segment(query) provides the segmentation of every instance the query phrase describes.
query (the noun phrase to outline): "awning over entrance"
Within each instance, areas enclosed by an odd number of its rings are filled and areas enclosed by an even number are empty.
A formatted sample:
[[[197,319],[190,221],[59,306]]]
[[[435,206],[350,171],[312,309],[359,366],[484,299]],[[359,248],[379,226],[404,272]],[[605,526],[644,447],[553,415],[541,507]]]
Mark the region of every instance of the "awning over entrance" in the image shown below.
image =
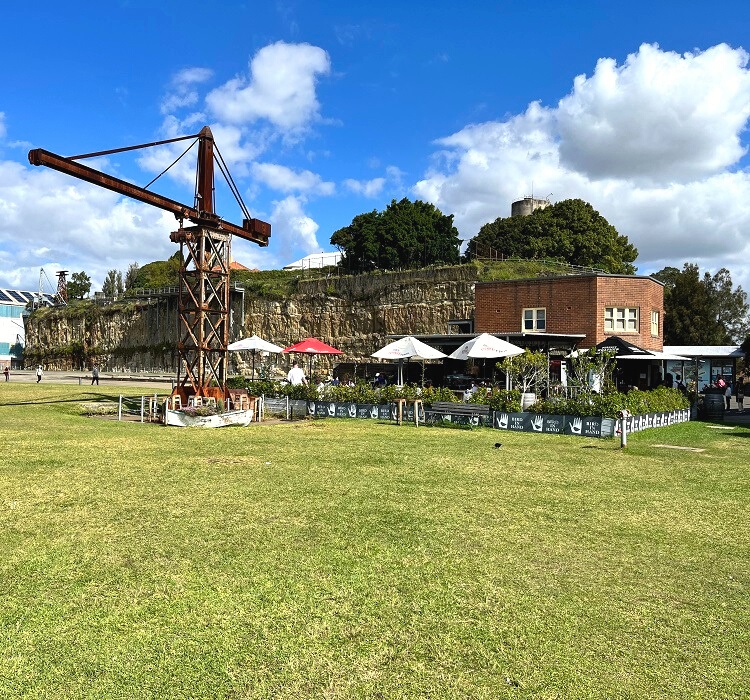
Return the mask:
[[[615,357],[618,359],[655,359],[653,354],[649,351],[625,340],[618,336],[613,336],[600,343],[595,347],[600,350],[606,350],[610,349],[615,350]]]
[[[545,352],[556,355],[565,355],[575,348],[586,336],[585,334],[524,333],[491,333],[491,335],[520,347]],[[437,347],[445,353],[450,354],[468,341],[477,338],[481,333],[462,333],[460,334],[441,334],[415,335],[415,337],[433,347]],[[404,337],[403,335],[389,335],[388,338],[397,339]]]

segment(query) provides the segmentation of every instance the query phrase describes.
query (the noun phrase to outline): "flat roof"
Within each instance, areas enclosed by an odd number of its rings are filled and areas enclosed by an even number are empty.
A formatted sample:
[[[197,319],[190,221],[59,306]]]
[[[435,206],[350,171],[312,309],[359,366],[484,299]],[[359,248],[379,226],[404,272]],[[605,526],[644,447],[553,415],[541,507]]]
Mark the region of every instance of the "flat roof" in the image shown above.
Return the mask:
[[[497,332],[489,334],[508,341],[520,346],[524,343],[531,343],[531,341],[551,341],[565,344],[572,347],[578,344],[582,339],[586,338],[586,334],[527,333],[518,332],[514,333],[501,333]],[[385,336],[389,339],[396,340],[410,335],[429,345],[438,345],[458,348],[464,343],[481,335],[480,331],[474,333],[450,334],[392,334]]]
[[[578,279],[582,277],[594,278],[599,277],[630,279],[640,279],[653,281],[663,287],[664,283],[654,277],[647,275],[630,275],[618,273],[594,272],[583,272],[579,273],[575,273],[555,275],[547,275],[535,277],[507,279],[503,280],[476,281],[475,285],[488,285],[502,283],[502,284],[520,282],[543,282],[553,280],[567,280]]]
[[[726,357],[739,358],[744,357],[744,352],[739,345],[730,345],[714,346],[708,345],[686,346],[668,346],[664,345],[663,349],[665,353],[694,357]]]

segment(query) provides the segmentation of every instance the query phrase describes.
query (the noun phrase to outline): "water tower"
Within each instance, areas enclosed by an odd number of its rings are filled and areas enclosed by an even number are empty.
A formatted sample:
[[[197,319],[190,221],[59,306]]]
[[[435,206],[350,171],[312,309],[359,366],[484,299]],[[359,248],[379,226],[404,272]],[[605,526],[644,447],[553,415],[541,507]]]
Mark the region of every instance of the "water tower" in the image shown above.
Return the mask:
[[[549,198],[542,199],[536,198],[531,195],[512,203],[511,212],[511,217],[520,216],[528,216],[538,209],[543,209],[551,205]]]

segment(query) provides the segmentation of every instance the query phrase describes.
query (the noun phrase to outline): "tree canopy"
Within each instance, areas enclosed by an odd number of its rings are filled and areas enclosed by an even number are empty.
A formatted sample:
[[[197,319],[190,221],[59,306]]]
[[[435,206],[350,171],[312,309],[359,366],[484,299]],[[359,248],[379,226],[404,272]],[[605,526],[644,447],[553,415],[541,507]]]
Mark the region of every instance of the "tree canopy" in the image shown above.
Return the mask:
[[[89,276],[84,271],[72,273],[70,280],[66,284],[66,289],[69,300],[76,299],[83,299],[89,294],[92,284]]]
[[[108,271],[107,275],[102,286],[102,291],[105,296],[110,297],[116,297],[122,295],[124,289],[123,284],[122,273],[117,270],[113,269]]]
[[[453,223],[453,215],[445,215],[432,204],[417,200],[413,202],[405,198],[400,201],[393,200],[383,212],[374,211],[356,216],[350,225],[335,231],[330,242],[338,248],[342,254],[341,266],[352,272],[363,272],[379,269],[387,270],[420,267],[432,264],[455,264],[460,261],[458,232]]]
[[[468,253],[479,257],[499,255],[507,257],[547,259],[561,260],[569,264],[600,269],[606,272],[622,274],[633,274],[637,270],[632,264],[638,256],[638,250],[588,203],[578,199],[569,199],[535,211],[531,215],[499,218],[482,226],[478,234],[469,241]]]
[[[179,285],[180,257],[179,250],[166,261],[156,261],[146,264],[141,267],[130,267],[127,274],[128,283],[125,288],[129,289],[135,288],[154,289],[163,287]]]
[[[137,278],[138,274],[140,268],[138,262],[134,262],[129,265],[124,278],[124,289],[127,290],[135,286],[135,282]]]
[[[698,265],[686,262],[681,270],[668,266],[652,276],[664,283],[664,305],[665,309],[664,330],[664,344],[669,345],[721,345],[741,342],[750,329],[747,296],[739,285],[735,290],[729,271],[723,268],[713,275],[706,271],[701,279]]]

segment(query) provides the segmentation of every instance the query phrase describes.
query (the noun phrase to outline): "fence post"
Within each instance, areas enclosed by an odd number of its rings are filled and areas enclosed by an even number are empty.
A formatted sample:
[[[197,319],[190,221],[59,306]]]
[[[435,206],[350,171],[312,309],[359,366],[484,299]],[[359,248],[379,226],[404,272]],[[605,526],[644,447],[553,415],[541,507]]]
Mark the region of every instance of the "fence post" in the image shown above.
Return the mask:
[[[290,418],[290,406],[289,397],[287,393],[286,398],[286,419],[289,420]]]
[[[621,438],[621,449],[627,448],[627,420],[630,415],[629,411],[627,409],[623,409],[623,410],[619,412],[619,418]]]
[[[141,400],[141,410],[140,417],[141,421],[139,422],[143,423],[144,421],[144,414],[145,396],[142,395]]]
[[[118,421],[121,421],[122,411],[122,399],[123,399],[122,395],[119,395],[118,406]]]

